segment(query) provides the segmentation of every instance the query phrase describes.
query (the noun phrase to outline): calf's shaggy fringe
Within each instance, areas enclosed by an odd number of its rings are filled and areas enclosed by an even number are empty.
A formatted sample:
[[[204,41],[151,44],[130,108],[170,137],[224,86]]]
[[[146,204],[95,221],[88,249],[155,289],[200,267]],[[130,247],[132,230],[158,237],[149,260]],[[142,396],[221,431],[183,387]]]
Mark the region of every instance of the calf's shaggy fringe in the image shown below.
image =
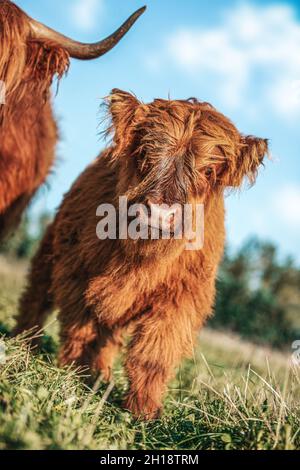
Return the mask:
[[[108,101],[113,142],[81,175],[66,196],[33,261],[26,291],[21,299],[16,334],[36,326],[41,329],[50,310],[58,307],[61,326],[61,348],[59,357],[61,365],[72,364],[89,367],[109,380],[115,355],[121,347],[123,332],[128,332],[132,338],[128,348],[126,367],[130,386],[125,406],[138,416],[155,419],[162,406],[162,397],[167,385],[182,357],[190,357],[198,331],[213,311],[217,269],[223,254],[225,235],[224,189],[229,186],[239,187],[244,177],[254,179],[268,147],[265,139],[242,136],[231,122],[210,105],[193,100],[183,101],[157,100],[149,104],[143,104],[130,94],[119,90],[114,90]],[[99,240],[96,236],[96,210],[100,203],[117,204],[118,196],[128,196],[130,202],[157,203],[202,203],[205,207],[205,239],[203,249],[196,251],[185,251],[186,240]]]

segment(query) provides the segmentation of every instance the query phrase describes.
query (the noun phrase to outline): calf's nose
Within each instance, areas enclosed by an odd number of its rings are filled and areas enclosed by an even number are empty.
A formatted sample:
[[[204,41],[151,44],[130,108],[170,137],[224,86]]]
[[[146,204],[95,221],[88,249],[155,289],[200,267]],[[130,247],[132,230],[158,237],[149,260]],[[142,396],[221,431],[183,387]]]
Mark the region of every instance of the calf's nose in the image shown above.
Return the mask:
[[[180,206],[176,204],[170,206],[166,204],[162,204],[158,205],[148,200],[148,206],[150,210],[151,224],[155,226],[159,225],[162,228],[170,228],[174,223],[177,217],[181,212]]]

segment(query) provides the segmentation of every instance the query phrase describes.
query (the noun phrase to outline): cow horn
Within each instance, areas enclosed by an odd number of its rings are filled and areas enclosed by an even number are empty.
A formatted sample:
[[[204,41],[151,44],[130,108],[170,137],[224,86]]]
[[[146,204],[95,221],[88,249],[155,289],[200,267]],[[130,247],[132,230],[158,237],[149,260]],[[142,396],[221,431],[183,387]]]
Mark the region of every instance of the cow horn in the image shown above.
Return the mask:
[[[97,58],[103,55],[109,51],[120,41],[146,9],[146,7],[142,7],[129,17],[120,28],[115,31],[114,33],[105,39],[96,43],[88,44],[78,42],[61,34],[39,22],[30,18],[31,37],[38,40],[46,40],[44,39],[52,40],[65,49],[71,57],[83,60],[88,60]]]

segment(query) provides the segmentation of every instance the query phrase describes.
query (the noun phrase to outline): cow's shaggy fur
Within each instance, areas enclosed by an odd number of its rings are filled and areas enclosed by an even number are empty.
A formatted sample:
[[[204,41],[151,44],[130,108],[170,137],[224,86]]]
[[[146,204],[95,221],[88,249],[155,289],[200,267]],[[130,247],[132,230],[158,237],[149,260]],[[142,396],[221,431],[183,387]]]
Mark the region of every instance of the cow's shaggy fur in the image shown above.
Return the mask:
[[[0,240],[19,223],[22,213],[37,190],[44,182],[54,162],[57,137],[57,127],[52,112],[50,98],[50,86],[55,75],[60,79],[69,67],[69,56],[65,50],[50,42],[29,40],[29,24],[27,15],[19,8],[8,0],[0,0],[0,80],[5,83],[5,104],[0,105]]]
[[[242,136],[230,121],[208,104],[194,100],[182,101],[156,100],[150,104],[140,103],[134,96],[115,89],[109,99],[109,108],[112,118],[113,144],[81,175],[65,198],[34,259],[27,289],[21,301],[16,333],[43,324],[47,313],[55,307],[60,310],[61,332],[60,364],[88,365],[109,379],[114,358],[122,343],[122,333],[129,327],[132,338],[128,348],[126,365],[130,386],[125,406],[137,415],[152,418],[157,416],[161,406],[163,393],[182,357],[191,356],[195,339],[200,328],[212,312],[215,295],[215,278],[224,247],[224,189],[229,186],[240,187],[245,176],[253,182],[267,149],[267,140]],[[96,208],[101,203],[116,203],[119,195],[127,195],[131,202],[151,200],[169,203],[205,203],[205,240],[203,249],[196,251],[186,251],[184,240],[99,240],[96,236]]]

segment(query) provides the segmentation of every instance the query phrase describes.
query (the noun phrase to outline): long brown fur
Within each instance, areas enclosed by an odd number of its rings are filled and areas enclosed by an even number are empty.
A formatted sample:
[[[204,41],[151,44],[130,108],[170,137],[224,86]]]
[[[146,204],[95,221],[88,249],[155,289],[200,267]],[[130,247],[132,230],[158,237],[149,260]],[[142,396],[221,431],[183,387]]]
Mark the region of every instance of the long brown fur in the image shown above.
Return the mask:
[[[49,311],[55,307],[60,311],[61,333],[60,364],[87,365],[109,378],[115,355],[122,344],[122,332],[130,327],[132,339],[128,347],[126,366],[130,387],[125,404],[135,415],[153,419],[158,415],[166,387],[182,357],[191,356],[198,331],[213,311],[216,273],[223,254],[225,236],[224,221],[224,189],[229,186],[239,187],[246,176],[253,182],[267,149],[267,140],[242,136],[230,121],[208,104],[193,100],[183,101],[157,100],[147,105],[139,102],[133,95],[115,89],[108,100],[113,136],[113,142],[79,178],[66,196],[33,261],[27,289],[21,300],[16,333],[37,326],[41,328]],[[131,202],[153,200],[169,203],[205,203],[205,240],[203,249],[196,251],[185,251],[185,240],[99,240],[96,236],[96,209],[100,203],[116,203],[118,197],[126,194]]]
[[[29,34],[29,24],[27,15],[19,8],[9,0],[0,0],[0,80],[5,83],[6,97],[5,104],[0,105],[0,240],[19,223],[22,213],[37,190],[44,182],[54,162],[55,156],[55,150],[58,134],[56,123],[52,113],[50,87],[55,76],[60,79],[67,70],[69,65],[69,56],[65,50],[50,42],[45,41],[41,42],[28,40]]]

